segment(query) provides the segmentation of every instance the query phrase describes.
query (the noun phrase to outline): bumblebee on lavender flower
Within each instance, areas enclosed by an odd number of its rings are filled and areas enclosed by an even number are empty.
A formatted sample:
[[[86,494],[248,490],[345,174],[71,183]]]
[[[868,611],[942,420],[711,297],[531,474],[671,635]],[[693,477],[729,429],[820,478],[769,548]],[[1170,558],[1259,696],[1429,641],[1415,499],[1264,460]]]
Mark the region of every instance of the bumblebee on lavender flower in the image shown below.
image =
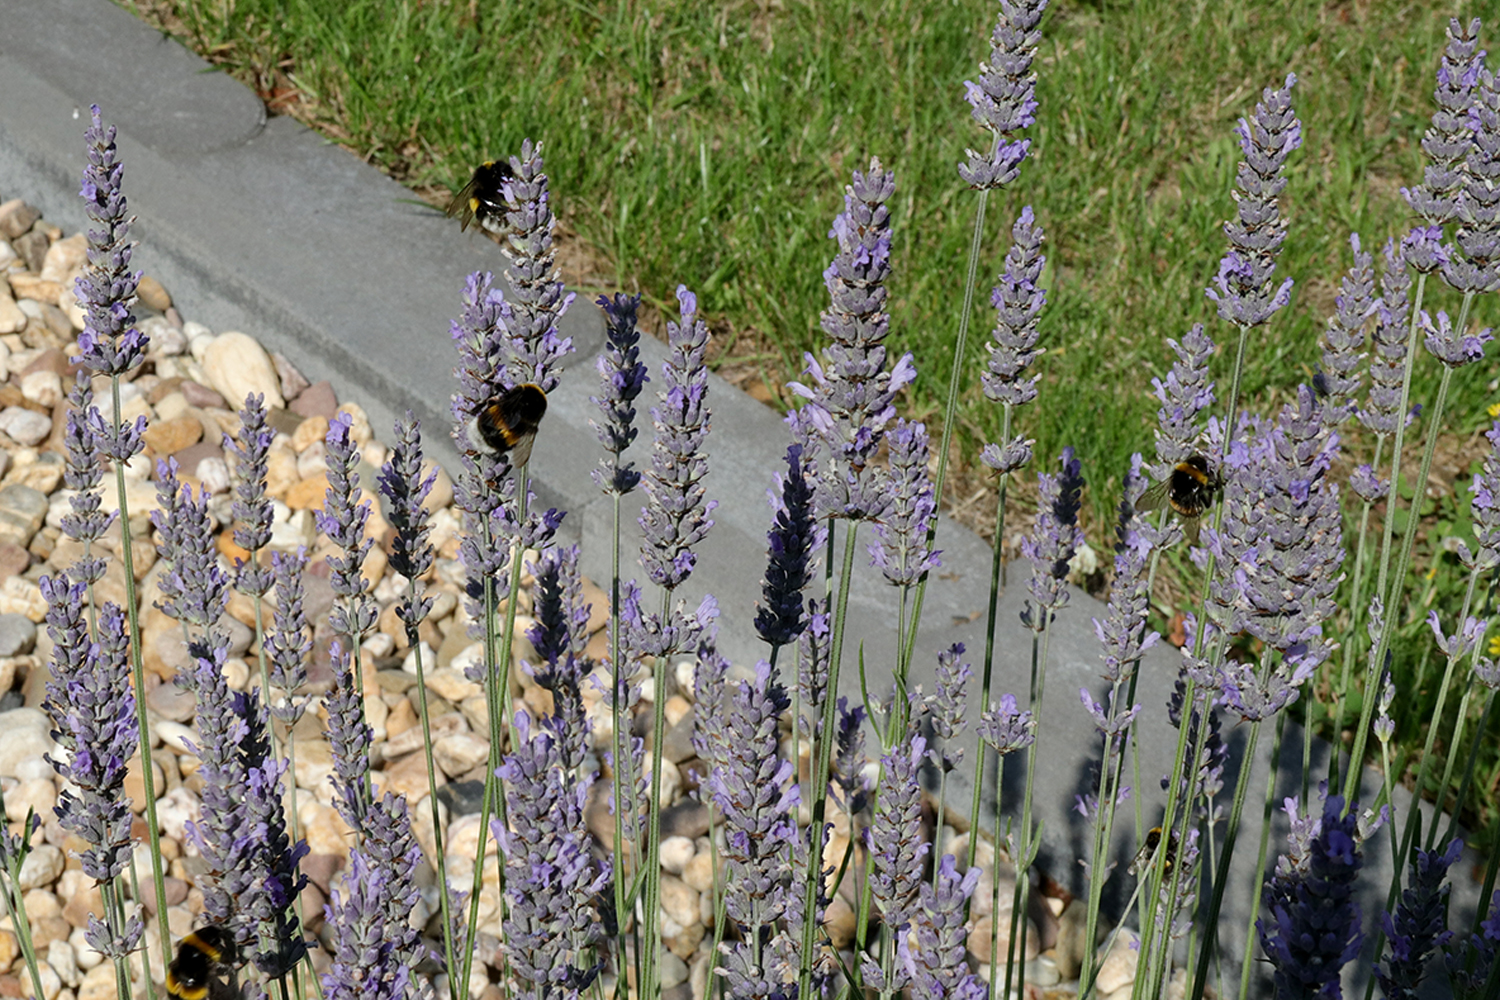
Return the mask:
[[[1175,464],[1167,478],[1148,489],[1137,504],[1137,511],[1142,513],[1160,509],[1165,505],[1175,512],[1181,521],[1189,544],[1198,544],[1200,519],[1216,502],[1223,487],[1222,477],[1204,454],[1196,453]]]
[[[470,445],[477,451],[497,458],[507,454],[512,468],[528,464],[539,423],[547,410],[547,397],[542,388],[534,383],[526,383],[503,391],[487,402],[468,422],[467,435]]]
[[[207,925],[188,934],[180,941],[177,955],[168,967],[165,984],[167,995],[175,1000],[235,1000],[240,996],[234,966],[236,953],[234,939],[227,929],[218,925]]]
[[[472,223],[494,236],[503,236],[508,229],[506,218],[507,205],[503,185],[515,176],[508,162],[503,160],[483,162],[474,172],[470,180],[455,196],[446,208],[446,215],[460,219],[462,232]]]

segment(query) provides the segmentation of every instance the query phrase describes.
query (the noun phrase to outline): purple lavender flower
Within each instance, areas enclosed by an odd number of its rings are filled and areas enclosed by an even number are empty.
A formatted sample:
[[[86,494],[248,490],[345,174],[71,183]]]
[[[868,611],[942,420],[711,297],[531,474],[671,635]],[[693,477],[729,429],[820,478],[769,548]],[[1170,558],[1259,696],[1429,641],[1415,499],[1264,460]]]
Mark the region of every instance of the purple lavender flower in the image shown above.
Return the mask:
[[[424,478],[422,474],[423,453],[419,421],[408,410],[404,420],[397,421],[394,427],[395,444],[377,479],[379,491],[389,500],[389,520],[395,532],[390,559],[390,567],[411,582],[412,586],[433,567],[435,556],[430,540],[429,514],[423,505],[437,477],[436,467]],[[411,635],[431,610],[434,599],[420,592],[413,594],[409,588],[398,600],[397,614]]]
[[[697,559],[692,547],[700,543],[714,523],[708,515],[717,507],[717,501],[706,500],[702,481],[707,472],[707,459],[702,447],[708,430],[707,373],[704,357],[709,334],[706,324],[698,318],[696,297],[683,286],[678,286],[677,295],[681,310],[680,323],[668,323],[668,337],[671,354],[663,366],[664,387],[660,405],[652,410],[656,431],[651,470],[644,483],[649,501],[639,517],[644,536],[641,554],[649,579],[666,590],[674,590],[689,577]]]
[[[295,725],[305,710],[305,699],[295,699],[294,694],[307,680],[307,661],[313,647],[303,604],[304,594],[303,576],[307,561],[305,551],[300,549],[296,554],[272,553],[272,571],[275,581],[275,607],[272,626],[262,642],[269,661],[269,678],[272,686],[282,691],[282,699],[279,703],[268,698],[271,712],[288,725]]]
[[[732,751],[727,726],[727,703],[732,692],[728,681],[729,661],[719,654],[713,637],[705,636],[699,643],[693,676],[693,689],[695,705],[692,743],[699,758],[708,765],[709,773],[716,767],[725,767]]]
[[[1004,268],[992,293],[991,301],[996,311],[996,324],[991,333],[992,342],[987,345],[990,357],[981,379],[986,398],[1011,406],[1023,405],[1036,399],[1036,375],[1026,376],[1036,359],[1044,352],[1036,347],[1039,335],[1037,318],[1046,301],[1046,291],[1036,286],[1047,259],[1040,251],[1045,238],[1042,228],[1036,225],[1031,206],[1025,206],[1012,229],[1012,245],[1006,256]]]
[[[928,437],[924,423],[899,420],[888,436],[890,468],[888,479],[889,496],[887,510],[875,528],[878,541],[868,546],[873,566],[880,569],[890,584],[906,587],[914,585],[933,569],[940,567],[939,551],[928,548],[928,535],[936,515],[934,488],[928,469]]]
[[[969,664],[960,661],[966,649],[964,643],[954,643],[946,650],[939,653],[936,674],[936,691],[928,707],[934,733],[942,742],[942,752],[931,755],[933,763],[946,771],[955,769],[962,764],[964,748],[956,745],[966,728],[968,683],[974,674]]]
[[[1438,311],[1435,325],[1431,316],[1424,310],[1419,315],[1420,326],[1425,332],[1424,344],[1429,352],[1447,367],[1454,369],[1484,360],[1484,345],[1493,339],[1490,328],[1486,328],[1474,333],[1455,330],[1446,312]]]
[[[1218,821],[1222,808],[1214,800],[1224,788],[1224,772],[1228,761],[1229,747],[1222,737],[1218,690],[1210,685],[1197,685],[1192,708],[1189,714],[1181,783],[1178,792],[1178,802],[1192,802],[1204,820],[1211,824]],[[1185,669],[1176,680],[1168,705],[1168,720],[1174,728],[1181,728],[1189,676]],[[1170,789],[1170,776],[1162,776],[1161,787],[1165,791]],[[1193,748],[1201,744],[1202,750],[1195,763],[1192,756]]]
[[[370,901],[382,909],[386,938],[391,947],[390,960],[400,966],[410,979],[419,964],[427,957],[428,951],[422,943],[419,930],[411,926],[410,916],[421,896],[417,883],[417,870],[424,865],[422,850],[415,837],[414,826],[404,797],[388,792],[370,803],[357,830],[361,839],[360,848],[381,876],[376,879],[382,890]]]
[[[1367,407],[1357,412],[1363,426],[1376,433],[1384,435],[1393,434],[1397,426],[1405,369],[1410,360],[1407,356],[1407,330],[1410,314],[1409,290],[1411,281],[1407,268],[1403,243],[1388,239],[1384,253],[1384,266],[1381,278],[1382,294],[1376,305],[1377,322],[1372,333],[1372,350],[1370,362],[1370,385]]]
[[[92,552],[92,543],[102,538],[118,514],[101,512],[102,497],[100,486],[104,470],[104,457],[89,422],[89,413],[98,414],[93,402],[91,382],[87,372],[79,370],[69,397],[69,405],[64,433],[64,483],[73,493],[69,500],[70,512],[62,516],[61,527],[68,537],[83,543],[87,552]],[[82,558],[67,570],[71,579],[92,585],[104,577],[107,567],[106,559],[91,554]]]
[[[549,393],[557,386],[560,361],[574,349],[570,338],[561,337],[556,326],[576,296],[567,291],[556,270],[552,233],[556,225],[550,206],[549,179],[543,171],[542,145],[525,139],[519,157],[511,158],[512,177],[503,188],[507,205],[506,217],[510,230],[501,248],[512,265],[507,273],[513,290],[509,315],[502,320],[510,335],[510,355],[506,361],[506,378],[509,385],[533,383]]]
[[[1022,553],[1032,564],[1032,575],[1029,585],[1030,597],[1022,614],[1023,623],[1036,632],[1044,630],[1056,612],[1067,604],[1069,596],[1066,581],[1068,566],[1082,537],[1077,521],[1084,481],[1081,475],[1081,463],[1075,458],[1072,447],[1065,447],[1061,457],[1060,475],[1039,474],[1038,511],[1033,531],[1022,543]]]
[[[1461,856],[1463,840],[1454,838],[1443,853],[1418,850],[1410,870],[1409,886],[1404,890],[1394,912],[1381,913],[1381,923],[1391,947],[1389,962],[1376,968],[1376,977],[1388,1000],[1411,1000],[1415,998],[1428,956],[1436,949],[1444,948],[1453,936],[1446,928],[1447,899],[1451,888],[1445,881],[1448,870]]]
[[[798,693],[800,702],[813,717],[812,730],[808,733],[815,739],[821,739],[821,722],[824,700],[829,695],[828,688],[832,634],[832,618],[828,612],[829,602],[827,597],[820,599],[814,598],[809,600],[806,626],[798,641]]]
[[[1343,798],[1332,795],[1325,801],[1323,815],[1312,834],[1305,857],[1296,850],[1278,860],[1276,873],[1267,881],[1263,894],[1265,916],[1256,921],[1262,949],[1275,967],[1276,996],[1331,1000],[1342,996],[1339,978],[1341,967],[1357,955],[1362,939],[1353,891],[1362,858],[1357,838],[1358,808],[1352,808],[1341,818]]]
[[[1500,944],[1500,889],[1492,894],[1486,918],[1481,921],[1477,932],[1444,945],[1444,962],[1456,996],[1468,999],[1482,997],[1491,974],[1497,949]]]
[[[868,788],[864,773],[866,761],[864,723],[866,712],[862,706],[849,707],[847,699],[841,696],[836,704],[837,722],[836,749],[831,766],[831,794],[847,815],[854,815],[863,809]]]
[[[130,307],[135,298],[140,274],[129,271],[134,244],[127,239],[131,222],[122,188],[123,166],[117,158],[114,126],[104,128],[98,105],[91,106],[92,123],[85,133],[87,162],[80,192],[88,219],[99,228],[88,229],[88,267],[76,281],[76,295],[85,315],[84,329],[79,338],[80,361],[97,373],[117,377],[139,366],[144,359],[149,340],[135,327]],[[107,440],[117,446],[127,443],[112,432]],[[123,462],[115,446],[110,452]]]
[[[1459,553],[1462,564],[1472,573],[1481,572],[1500,564],[1500,421],[1495,421],[1485,435],[1490,444],[1479,473],[1474,476],[1470,484],[1471,504],[1471,516],[1476,538],[1476,548],[1472,553],[1466,543],[1460,543]]]
[[[998,188],[1016,178],[1031,141],[1010,138],[1017,132],[1034,124],[1038,103],[1035,97],[1036,74],[1031,69],[1040,35],[1038,27],[1049,0],[1018,0],[1002,4],[991,38],[992,47],[989,61],[982,65],[978,82],[965,81],[966,101],[971,105],[973,118],[982,127],[995,135],[989,155],[966,149],[967,161],[958,168],[960,178],[975,189]]]
[[[1169,338],[1167,342],[1177,356],[1165,381],[1153,378],[1154,394],[1160,403],[1155,448],[1159,463],[1151,469],[1154,480],[1161,481],[1166,479],[1175,465],[1195,453],[1201,430],[1197,416],[1215,403],[1214,383],[1209,377],[1209,363],[1216,345],[1205,332],[1202,324],[1195,324],[1180,342]]]
[[[243,696],[230,690],[223,674],[228,641],[221,632],[205,643],[196,640],[188,647],[194,661],[193,670],[179,675],[179,682],[194,690],[197,703],[195,719],[200,741],[187,748],[201,759],[198,772],[203,779],[199,820],[187,824],[188,837],[208,865],[208,876],[199,882],[204,894],[204,914],[216,923],[229,925],[240,944],[248,940],[248,928],[240,917],[239,901],[245,897],[257,875],[254,869],[257,846],[248,819],[246,762],[240,750],[249,729]]]
[[[1424,169],[1424,185],[1401,191],[1414,212],[1434,226],[1440,226],[1454,218],[1464,181],[1463,165],[1471,147],[1473,90],[1485,55],[1478,48],[1479,18],[1472,20],[1466,29],[1456,18],[1449,21],[1447,46],[1438,73],[1434,100],[1438,107],[1420,144],[1432,162]]]
[[[1469,114],[1472,138],[1466,162],[1467,170],[1460,175],[1462,184],[1456,200],[1455,215],[1459,224],[1454,238],[1462,257],[1455,255],[1443,272],[1444,279],[1453,287],[1465,292],[1488,292],[1500,287],[1500,208],[1500,91],[1492,71],[1481,66]]]
[[[451,336],[457,346],[459,361],[455,374],[459,385],[451,403],[454,420],[452,435],[459,448],[463,466],[455,480],[455,502],[466,515],[466,527],[477,527],[470,522],[477,517],[486,517],[499,505],[500,497],[496,485],[506,479],[511,465],[506,457],[478,451],[469,439],[469,425],[486,404],[513,385],[506,380],[505,363],[511,349],[506,332],[512,309],[499,289],[492,287],[492,276],[487,272],[477,272],[467,277],[461,317],[451,324]],[[470,573],[482,575],[482,567],[470,566]],[[477,538],[477,529],[469,534]]]
[[[922,796],[920,771],[927,747],[926,741],[909,728],[906,734],[882,759],[884,775],[881,783],[878,805],[868,833],[871,866],[869,878],[871,893],[884,923],[896,940],[903,939],[918,910],[918,887],[922,884],[926,857],[931,847],[921,833]],[[878,974],[879,966],[867,958],[865,968],[867,977],[873,968]],[[901,985],[887,984],[880,989],[900,989]]]
[[[1151,537],[1154,533],[1133,513],[1146,484],[1141,469],[1141,455],[1132,456],[1132,467],[1126,478],[1120,537],[1115,558],[1115,577],[1105,620],[1093,619],[1096,636],[1104,648],[1105,680],[1115,686],[1128,681],[1142,657],[1160,638],[1159,634],[1146,628],[1149,599],[1147,575],[1153,543]]]
[[[362,687],[351,664],[349,655],[336,639],[329,648],[336,683],[324,702],[328,717],[327,732],[334,764],[335,806],[348,824],[357,831],[364,828],[366,815],[372,807],[373,798],[369,780],[370,761],[369,756],[373,733],[364,720]]]
[[[1002,757],[1031,746],[1035,742],[1036,720],[1032,710],[1019,710],[1017,700],[1014,695],[1006,694],[982,713],[975,731],[979,738]]]
[[[590,399],[601,409],[603,424],[591,421],[606,452],[600,468],[592,472],[595,483],[608,494],[622,496],[634,490],[641,477],[630,462],[622,462],[622,456],[636,438],[638,431],[634,424],[636,413],[634,402],[648,379],[646,366],[639,360],[639,333],[636,326],[636,315],[640,297],[617,292],[613,299],[601,295],[597,301],[606,317],[606,345],[596,362],[601,384],[601,395]]]
[[[1217,303],[1220,317],[1245,329],[1265,323],[1289,301],[1293,279],[1287,278],[1277,287],[1273,287],[1276,260],[1285,239],[1287,224],[1280,216],[1277,199],[1287,182],[1281,172],[1290,153],[1301,146],[1301,126],[1291,108],[1291,91],[1297,79],[1290,74],[1281,90],[1265,89],[1251,119],[1242,119],[1236,131],[1244,157],[1237,172],[1237,183],[1243,193],[1237,198],[1237,217],[1223,226],[1230,245],[1215,281],[1217,291],[1210,288],[1206,294]]]
[[[365,536],[370,509],[370,501],[361,501],[359,479],[356,469],[360,459],[359,453],[350,436],[351,419],[347,413],[338,413],[330,422],[325,441],[328,485],[324,507],[316,516],[317,526],[341,552],[327,557],[332,589],[342,600],[329,611],[329,623],[335,632],[348,636],[351,644],[357,646],[365,634],[374,628],[380,609],[368,593],[369,583],[362,575],[362,565],[374,541]]]
[[[66,783],[54,809],[63,827],[89,844],[79,855],[84,872],[101,883],[110,881],[123,872],[131,856],[130,801],[123,791],[128,761],[136,748],[135,699],[129,679],[128,642],[123,614],[118,606],[106,601],[99,610],[95,641],[90,642],[83,618],[85,585],[44,576],[40,584],[48,606],[49,633],[56,644],[44,707],[53,725],[52,737],[66,754],[66,760],[47,758]]]
[[[1450,250],[1442,244],[1442,230],[1440,226],[1419,226],[1412,228],[1402,240],[1402,247],[1405,258],[1412,268],[1420,273],[1428,274],[1445,269],[1450,264],[1451,256]]]
[[[709,632],[719,615],[718,605],[712,595],[707,595],[693,613],[686,613],[681,602],[663,615],[641,612],[639,587],[631,580],[622,586],[621,603],[621,619],[627,646],[633,657],[665,657],[680,651],[694,648]]]
[[[160,576],[158,585],[164,599],[156,605],[173,618],[204,636],[216,626],[223,614],[231,581],[219,565],[214,539],[216,523],[208,510],[209,495],[205,488],[195,494],[190,486],[181,486],[176,476],[177,462],[170,458],[157,464],[159,509],[152,511],[151,519],[161,538],[157,548],[167,571]]]
[[[766,574],[762,584],[762,602],[758,604],[755,625],[758,635],[774,648],[795,642],[806,626],[803,604],[803,591],[811,579],[810,567],[813,554],[823,543],[826,531],[815,522],[812,506],[813,491],[804,472],[802,444],[792,444],[787,451],[787,474],[777,477],[779,490],[768,491],[775,517],[767,536],[769,555]]]
[[[977,976],[970,972],[965,956],[967,932],[965,925],[967,905],[980,877],[980,869],[973,865],[962,875],[958,874],[955,857],[945,854],[939,865],[935,886],[924,882],[920,887],[920,903],[913,920],[914,942],[903,938],[898,947],[898,956],[910,978],[914,1000],[984,1000],[988,991]]]
[[[538,685],[554,695],[554,713],[561,721],[560,734],[566,737],[564,756],[567,766],[575,769],[580,766],[587,751],[587,726],[581,695],[582,682],[586,669],[583,652],[588,640],[587,625],[591,607],[582,601],[582,581],[578,566],[578,545],[548,548],[530,568],[534,578],[533,611],[537,622],[526,632],[541,661],[533,667]]]
[[[1373,264],[1372,255],[1361,250],[1358,234],[1351,234],[1350,241],[1355,261],[1342,280],[1340,293],[1335,300],[1335,314],[1329,318],[1325,332],[1321,371],[1316,381],[1326,398],[1323,407],[1324,418],[1332,426],[1342,421],[1353,409],[1350,399],[1358,390],[1360,383],[1359,368],[1364,356],[1361,352],[1364,342],[1364,325],[1375,310]]]
[[[518,713],[516,721],[518,749],[507,756],[498,773],[508,784],[508,827],[497,819],[491,826],[507,865],[506,893],[509,904],[505,922],[505,950],[508,963],[521,982],[521,997],[543,1000],[551,995],[575,999],[594,981],[603,962],[592,962],[592,948],[603,936],[603,926],[591,900],[610,882],[610,865],[594,858],[584,814],[591,775],[579,775],[565,760],[564,744],[571,741],[561,721],[551,716],[534,735],[525,713]]]
[[[249,561],[236,560],[235,587],[243,593],[254,596],[263,596],[273,583],[273,574],[257,562],[258,552],[270,543],[274,504],[266,494],[269,450],[275,433],[267,424],[263,395],[248,395],[240,412],[241,429],[237,439],[225,435],[225,446],[235,458],[236,487],[232,509],[237,522],[233,535],[236,545],[250,553]]]
[[[877,159],[866,173],[855,171],[845,197],[845,211],[836,217],[830,234],[840,248],[823,276],[832,300],[820,323],[834,341],[824,349],[822,364],[810,354],[804,356],[814,386],[793,382],[790,388],[809,400],[802,415],[828,446],[827,466],[817,477],[816,507],[821,516],[879,519],[887,505],[879,478],[868,468],[895,413],[894,398],[917,374],[908,353],[887,373],[885,339],[889,331],[889,315],[885,310],[890,263],[889,200],[895,189],[894,174],[883,171]]]
[[[406,1000],[413,980],[396,943],[394,932],[406,925],[404,917],[394,927],[387,918],[385,901],[391,893],[395,875],[368,857],[361,848],[351,850],[341,889],[333,889],[325,912],[328,923],[335,928],[333,962],[322,978],[325,1000]]]

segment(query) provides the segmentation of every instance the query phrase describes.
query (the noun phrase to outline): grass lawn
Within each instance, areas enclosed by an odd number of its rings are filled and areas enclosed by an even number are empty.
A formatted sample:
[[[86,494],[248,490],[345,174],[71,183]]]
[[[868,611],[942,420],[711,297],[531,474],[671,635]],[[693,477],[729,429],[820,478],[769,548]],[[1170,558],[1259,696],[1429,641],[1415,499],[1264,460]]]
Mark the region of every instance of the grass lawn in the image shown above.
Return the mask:
[[[775,398],[820,341],[821,273],[833,252],[827,233],[850,173],[876,155],[897,172],[892,344],[915,354],[921,377],[906,399],[905,412],[936,422],[947,386],[975,200],[954,170],[966,147],[988,141],[969,118],[962,87],[986,55],[995,6],[970,0],[646,2],[517,4],[471,0],[120,0],[256,89],[276,112],[294,114],[440,204],[479,161],[516,152],[524,136],[543,140],[564,237],[563,257],[590,293],[624,287],[665,305],[679,281],[696,290],[718,333],[720,369],[763,398]],[[1150,450],[1155,409],[1149,383],[1171,363],[1164,341],[1202,320],[1221,345],[1232,339],[1203,293],[1220,260],[1239,150],[1231,130],[1267,87],[1294,71],[1305,145],[1291,159],[1282,210],[1292,224],[1279,270],[1297,280],[1293,303],[1250,348],[1247,407],[1269,412],[1311,377],[1353,231],[1374,251],[1412,220],[1398,189],[1422,181],[1421,148],[1448,16],[1464,12],[1404,0],[1066,3],[1048,12],[1038,64],[1040,114],[1022,176],[990,204],[972,349],[977,366],[991,319],[986,296],[1020,207],[1030,203],[1048,235],[1041,397],[1019,417],[1046,468],[1064,445],[1075,446],[1090,482],[1088,530],[1101,547],[1129,453]],[[1463,369],[1448,403],[1454,435],[1441,446],[1435,477],[1446,486],[1467,475],[1498,392],[1494,364]],[[971,364],[959,411],[960,479],[947,495],[963,503],[983,482],[971,459],[998,432],[999,412],[983,399]],[[1422,357],[1412,399],[1430,401],[1438,367]],[[1433,281],[1425,306],[1456,311],[1459,296]],[[1493,295],[1475,302],[1479,325],[1496,322]]]

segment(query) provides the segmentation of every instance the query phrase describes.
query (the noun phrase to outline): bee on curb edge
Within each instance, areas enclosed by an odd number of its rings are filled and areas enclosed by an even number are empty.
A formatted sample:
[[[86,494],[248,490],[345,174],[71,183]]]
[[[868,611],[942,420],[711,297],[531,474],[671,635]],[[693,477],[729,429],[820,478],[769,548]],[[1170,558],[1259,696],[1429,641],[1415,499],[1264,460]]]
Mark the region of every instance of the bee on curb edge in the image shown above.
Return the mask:
[[[1189,545],[1198,544],[1200,519],[1217,500],[1223,487],[1222,477],[1212,468],[1206,456],[1194,453],[1176,464],[1166,479],[1154,485],[1143,494],[1136,508],[1141,514],[1168,506],[1180,517]]]
[[[539,424],[547,409],[547,397],[541,387],[533,383],[526,383],[504,391],[485,404],[468,422],[467,433],[470,445],[479,452],[496,457],[508,455],[511,466],[518,467],[528,464]]]
[[[508,229],[505,215],[507,208],[504,193],[504,183],[515,176],[506,160],[486,161],[476,168],[470,180],[453,198],[446,209],[446,215],[460,220],[462,232],[473,224],[495,236],[503,236]]]
[[[175,1000],[235,1000],[240,996],[234,967],[235,947],[232,934],[220,925],[206,925],[190,933],[180,940],[176,957],[168,966],[165,983],[167,995]]]

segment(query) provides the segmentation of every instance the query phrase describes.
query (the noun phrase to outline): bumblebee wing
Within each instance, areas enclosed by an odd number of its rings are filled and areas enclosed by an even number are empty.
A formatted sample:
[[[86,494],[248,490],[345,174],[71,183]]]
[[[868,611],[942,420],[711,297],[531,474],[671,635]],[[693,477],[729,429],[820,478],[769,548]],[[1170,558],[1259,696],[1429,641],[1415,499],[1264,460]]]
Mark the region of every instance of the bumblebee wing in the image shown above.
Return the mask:
[[[1170,480],[1163,480],[1153,485],[1144,492],[1138,501],[1135,508],[1138,513],[1143,513],[1161,509],[1167,505]]]
[[[474,222],[476,185],[478,178],[476,173],[468,182],[451,200],[446,209],[446,215],[459,219],[461,223],[461,231],[466,231],[467,227]]]

